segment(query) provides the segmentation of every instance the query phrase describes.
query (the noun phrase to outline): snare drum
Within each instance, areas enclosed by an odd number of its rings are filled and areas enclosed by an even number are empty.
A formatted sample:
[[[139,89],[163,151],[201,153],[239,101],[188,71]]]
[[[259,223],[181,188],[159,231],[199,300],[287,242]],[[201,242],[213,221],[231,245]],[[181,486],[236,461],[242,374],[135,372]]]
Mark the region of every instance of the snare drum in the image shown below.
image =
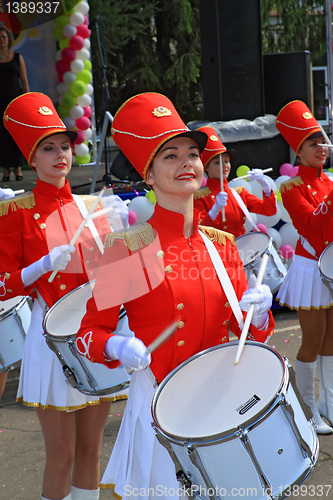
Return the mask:
[[[266,345],[248,341],[245,345],[239,365],[234,364],[238,343],[233,342],[208,349],[190,358],[170,373],[162,382],[155,393],[152,404],[153,426],[158,440],[165,446],[174,462],[178,479],[189,489],[190,496],[201,498],[237,498],[276,499],[284,497],[289,488],[304,481],[314,467],[319,453],[318,438],[312,421],[301,399],[291,381],[294,373],[285,360],[274,350]]]
[[[257,276],[260,266],[262,256],[266,253],[270,254],[264,278],[262,283],[268,285],[272,293],[275,293],[279,288],[287,272],[287,269],[273,245],[269,249],[270,238],[266,233],[258,232],[250,232],[235,239],[238,251],[244,266],[247,277],[253,272]]]
[[[323,283],[327,286],[331,293],[333,298],[333,242],[321,253],[318,263],[320,273]]]
[[[75,343],[76,334],[80,327],[81,321],[86,311],[86,304],[92,295],[93,283],[85,283],[69,293],[52,306],[45,316],[43,324],[45,338],[48,345],[54,352],[60,361],[65,375],[70,384],[84,394],[95,395],[102,395],[114,393],[127,388],[130,382],[130,376],[126,369],[122,366],[112,369],[100,363],[93,363],[78,353]],[[122,307],[116,333],[128,336],[134,336],[129,328],[126,311]]]
[[[20,296],[4,301],[0,301],[0,373],[20,366],[23,352],[25,337],[30,324],[32,305],[32,300],[30,296]]]

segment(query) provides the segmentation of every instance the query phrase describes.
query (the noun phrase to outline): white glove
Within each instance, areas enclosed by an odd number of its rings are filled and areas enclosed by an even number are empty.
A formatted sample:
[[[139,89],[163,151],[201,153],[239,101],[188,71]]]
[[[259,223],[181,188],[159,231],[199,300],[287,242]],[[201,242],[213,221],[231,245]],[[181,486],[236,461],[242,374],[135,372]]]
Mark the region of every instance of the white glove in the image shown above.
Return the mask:
[[[115,195],[104,195],[102,199],[104,208],[110,208],[114,209],[107,213],[107,217],[109,222],[112,229],[116,231],[123,229],[127,229],[129,226],[128,221],[128,217],[129,211],[127,206],[123,200],[119,196]]]
[[[262,328],[265,324],[267,320],[267,314],[272,305],[272,293],[267,285],[256,285],[256,278],[254,274],[251,274],[248,280],[248,285],[247,289],[244,293],[240,302],[239,303],[241,310],[248,311],[251,304],[254,304],[254,312],[252,318],[251,323],[258,328]]]
[[[114,335],[106,341],[104,352],[107,359],[117,359],[127,368],[133,370],[140,370],[148,367],[151,361],[151,355],[147,350],[145,345],[140,339],[133,337],[128,337],[120,335]]]
[[[216,218],[221,209],[227,205],[228,193],[225,191],[221,191],[217,194],[215,202],[209,213],[210,218],[214,221]]]
[[[270,196],[271,192],[271,187],[268,181],[266,180],[263,172],[262,169],[252,169],[250,173],[251,174],[250,181],[255,180],[258,182],[266,196]]]
[[[13,190],[9,188],[5,188],[5,189],[0,188],[0,201],[6,200],[15,197],[15,194]]]
[[[68,245],[61,245],[61,246],[53,248],[50,253],[43,257],[26,268],[22,269],[21,278],[24,285],[26,287],[30,285],[36,281],[43,275],[48,272],[55,270],[57,271],[65,269],[68,263],[71,259],[71,253],[75,252],[75,247]]]

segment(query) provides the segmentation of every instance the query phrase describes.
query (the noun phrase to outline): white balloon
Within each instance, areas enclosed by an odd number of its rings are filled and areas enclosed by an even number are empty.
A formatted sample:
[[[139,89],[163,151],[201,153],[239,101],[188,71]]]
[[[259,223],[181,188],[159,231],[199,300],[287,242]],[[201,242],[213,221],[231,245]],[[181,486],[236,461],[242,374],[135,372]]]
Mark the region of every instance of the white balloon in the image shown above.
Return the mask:
[[[89,152],[89,148],[87,144],[82,143],[80,144],[76,144],[75,147],[75,154],[82,157],[88,154]]]
[[[299,235],[293,224],[289,223],[284,223],[279,230],[279,233],[281,237],[282,242],[280,246],[283,245],[288,244],[292,246],[295,249],[297,241],[298,241]]]
[[[132,211],[136,213],[137,217],[136,224],[145,222],[153,215],[155,204],[150,201],[146,196],[137,196],[131,200],[128,206],[128,210]]]
[[[61,96],[69,92],[69,86],[64,82],[62,82],[58,84],[56,88],[57,94]]]
[[[78,73],[84,69],[84,65],[83,61],[79,59],[75,59],[70,63],[71,71],[75,73]]]
[[[280,221],[281,217],[281,210],[278,204],[277,205],[277,213],[271,216],[266,216],[259,214],[257,214],[257,223],[260,224],[264,224],[267,228],[270,227],[274,226]]]
[[[77,77],[77,75],[75,73],[71,71],[66,71],[63,76],[63,80],[66,84],[70,85],[76,81]]]
[[[75,120],[74,120],[70,117],[66,117],[62,120],[66,127],[66,128],[70,130],[74,128],[75,126]]]
[[[276,180],[275,178],[275,184],[277,189],[279,189],[281,184],[282,183],[290,180],[291,178],[292,177],[285,175],[281,175],[283,176],[279,176]]]
[[[93,129],[89,128],[85,130],[84,129],[83,133],[85,137],[86,141],[87,140],[92,136],[92,130]]]
[[[246,233],[247,233],[253,230],[252,224],[249,221],[247,217],[244,226]],[[257,224],[257,214],[253,213],[250,212],[252,217],[255,224]]]
[[[84,15],[79,12],[76,12],[69,16],[70,23],[74,26],[81,26],[84,22]]]
[[[80,106],[85,107],[90,106],[92,102],[92,100],[90,96],[86,94],[81,95],[83,96],[78,96],[77,101],[77,102]]]
[[[86,38],[84,41],[84,48],[88,50],[90,50],[91,46],[91,42],[90,42],[89,38]]]
[[[243,186],[249,193],[252,193],[252,188],[249,182],[248,182],[244,179],[236,179],[229,182],[228,181],[228,186],[231,188],[235,188],[239,186]]]
[[[71,108],[70,115],[73,120],[76,120],[80,118],[84,115],[84,111],[83,107],[76,105]],[[81,156],[85,156],[83,155],[78,155]]]
[[[86,48],[82,48],[82,49],[76,52],[76,58],[82,61],[88,60],[90,56],[90,52]]]
[[[66,38],[71,38],[76,35],[77,31],[77,28],[71,24],[67,24],[69,25],[65,25],[63,29],[63,33]]]
[[[92,95],[94,90],[93,86],[89,83],[86,86],[86,94],[90,96],[91,95]]]
[[[267,228],[267,234],[272,238],[276,245],[276,248],[280,248],[280,247],[282,244],[282,239],[280,234],[279,231],[272,227],[268,227],[270,228]]]
[[[278,200],[277,201],[277,205],[280,209],[280,218],[281,218],[283,222],[290,223],[292,223],[292,220],[288,212],[284,206],[282,201]]]
[[[82,14],[87,14],[85,13],[89,12],[89,7],[88,3],[82,1],[78,3],[75,8],[76,12],[78,12]]]

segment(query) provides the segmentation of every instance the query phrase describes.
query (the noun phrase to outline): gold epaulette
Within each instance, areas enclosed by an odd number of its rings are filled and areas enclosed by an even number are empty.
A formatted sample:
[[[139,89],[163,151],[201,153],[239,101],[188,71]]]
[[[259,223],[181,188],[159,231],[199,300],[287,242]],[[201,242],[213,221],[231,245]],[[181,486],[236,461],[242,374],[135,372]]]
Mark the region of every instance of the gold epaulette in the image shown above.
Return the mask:
[[[154,234],[152,226],[148,223],[143,223],[132,226],[128,229],[121,231],[112,232],[107,234],[105,238],[104,244],[104,248],[111,248],[114,244],[115,240],[123,240],[124,245],[128,247],[130,251],[135,251],[154,242]]]
[[[83,201],[85,204],[87,209],[90,210],[91,206],[92,206],[96,199],[96,196],[94,195],[80,195],[80,197]]]
[[[237,186],[233,188],[239,195],[245,187],[243,186]]]
[[[232,244],[235,245],[235,236],[232,234],[212,227],[199,225],[199,229],[213,242],[217,242],[221,245],[225,245],[226,243],[226,239],[229,239]]]
[[[205,187],[200,189],[194,194],[194,199],[198,199],[204,197],[205,197],[211,194],[211,191],[209,187]]]
[[[298,186],[304,184],[303,180],[299,176],[295,176],[289,180],[282,183],[281,182],[280,189],[280,193],[283,193],[292,189],[293,187]]]
[[[21,195],[16,196],[10,199],[6,200],[0,202],[0,216],[8,215],[9,211],[9,207],[13,211],[20,209],[32,209],[35,205],[35,198],[33,193],[29,192]]]

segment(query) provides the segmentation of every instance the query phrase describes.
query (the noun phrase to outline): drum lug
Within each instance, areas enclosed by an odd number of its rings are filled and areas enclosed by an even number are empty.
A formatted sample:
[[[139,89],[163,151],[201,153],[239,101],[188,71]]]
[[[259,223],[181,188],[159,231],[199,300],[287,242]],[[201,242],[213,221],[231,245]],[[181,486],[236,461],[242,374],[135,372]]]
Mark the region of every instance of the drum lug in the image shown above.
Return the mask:
[[[239,437],[245,449],[249,455],[252,461],[261,483],[264,491],[272,491],[272,486],[269,482],[262,469],[256,456],[250,441],[248,437],[248,432],[241,429],[239,431]],[[271,494],[268,498],[272,498]]]
[[[78,388],[78,385],[77,380],[74,373],[68,366],[69,365],[65,365],[61,368],[63,369],[64,376],[65,374],[66,379],[73,388]]]

